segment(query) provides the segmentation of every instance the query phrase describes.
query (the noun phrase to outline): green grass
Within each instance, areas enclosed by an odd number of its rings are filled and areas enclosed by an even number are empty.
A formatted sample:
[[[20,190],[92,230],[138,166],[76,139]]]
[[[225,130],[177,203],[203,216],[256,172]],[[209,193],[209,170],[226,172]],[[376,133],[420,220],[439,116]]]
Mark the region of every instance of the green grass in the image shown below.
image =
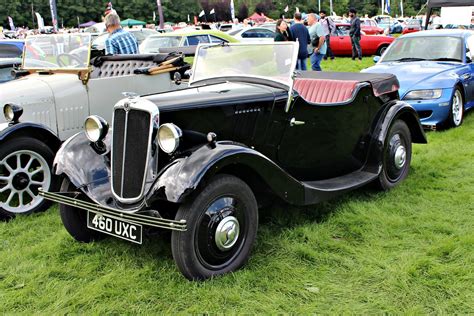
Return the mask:
[[[379,192],[367,187],[322,204],[306,207],[294,207],[283,204],[262,211],[258,239],[249,263],[242,270],[205,282],[189,282],[180,275],[171,257],[169,234],[147,238],[142,247],[112,238],[86,245],[75,242],[62,227],[56,206],[44,213],[16,219],[7,223],[0,223],[0,313],[18,313],[61,314],[74,312],[103,314],[118,313],[278,313],[282,312],[331,314],[336,313],[375,314],[383,313],[434,314],[474,314],[474,162],[474,115],[468,115],[462,127],[441,132],[430,132],[428,145],[415,145],[410,175],[400,186],[389,192]],[[336,68],[357,67],[350,61],[339,59],[333,63]]]

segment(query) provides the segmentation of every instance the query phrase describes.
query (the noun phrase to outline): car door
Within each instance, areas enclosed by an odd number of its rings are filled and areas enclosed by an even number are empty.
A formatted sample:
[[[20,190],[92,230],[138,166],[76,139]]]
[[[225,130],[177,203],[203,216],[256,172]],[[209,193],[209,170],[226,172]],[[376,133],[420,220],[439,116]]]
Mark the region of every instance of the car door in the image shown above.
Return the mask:
[[[471,106],[474,106],[474,35],[470,35],[466,40],[466,58],[470,56],[470,62],[467,63],[467,67],[469,68],[469,73],[465,74],[467,83],[468,85],[467,91],[468,97],[466,98],[467,102],[471,101]]]
[[[336,36],[331,37],[331,48],[336,55],[351,55],[352,53],[352,47],[351,40],[349,34],[349,32],[350,26],[346,26],[344,25],[342,26],[337,26],[336,32]]]
[[[286,127],[279,145],[278,154],[279,164],[288,172],[299,180],[308,181],[327,179],[349,173],[358,169],[363,165],[365,155],[360,153],[369,130],[369,106],[364,102],[345,104],[336,104],[320,105],[308,103],[299,96],[291,109],[286,115]]]

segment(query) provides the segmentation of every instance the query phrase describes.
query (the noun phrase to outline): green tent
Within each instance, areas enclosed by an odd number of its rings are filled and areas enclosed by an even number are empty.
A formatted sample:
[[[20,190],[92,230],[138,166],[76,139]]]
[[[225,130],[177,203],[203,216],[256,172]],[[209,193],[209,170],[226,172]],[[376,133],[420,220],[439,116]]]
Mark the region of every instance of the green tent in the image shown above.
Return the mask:
[[[131,19],[127,19],[120,22],[121,26],[127,26],[129,27],[137,25],[144,25],[147,23],[142,21]]]

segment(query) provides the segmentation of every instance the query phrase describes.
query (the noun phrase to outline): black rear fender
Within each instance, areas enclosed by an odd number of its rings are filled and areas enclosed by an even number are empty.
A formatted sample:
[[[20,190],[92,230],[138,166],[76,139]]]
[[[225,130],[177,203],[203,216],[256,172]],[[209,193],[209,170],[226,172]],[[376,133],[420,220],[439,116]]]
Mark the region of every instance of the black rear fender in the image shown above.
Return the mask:
[[[409,128],[411,134],[412,142],[417,143],[426,144],[427,140],[426,136],[420,122],[419,117],[417,113],[413,107],[407,103],[402,101],[396,101],[394,105],[389,108],[380,126],[379,140],[383,142],[383,141],[388,133],[389,129],[392,124],[396,119],[400,119],[404,121]]]

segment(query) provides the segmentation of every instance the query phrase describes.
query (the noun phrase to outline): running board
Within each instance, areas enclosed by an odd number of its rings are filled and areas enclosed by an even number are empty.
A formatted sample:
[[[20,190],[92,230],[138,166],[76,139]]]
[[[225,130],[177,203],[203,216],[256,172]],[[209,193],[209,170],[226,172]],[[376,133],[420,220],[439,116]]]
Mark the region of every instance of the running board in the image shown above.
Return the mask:
[[[345,192],[353,190],[369,183],[378,178],[378,174],[361,170],[342,176],[324,180],[303,182],[305,193],[305,203],[306,205],[318,203],[336,196]]]

